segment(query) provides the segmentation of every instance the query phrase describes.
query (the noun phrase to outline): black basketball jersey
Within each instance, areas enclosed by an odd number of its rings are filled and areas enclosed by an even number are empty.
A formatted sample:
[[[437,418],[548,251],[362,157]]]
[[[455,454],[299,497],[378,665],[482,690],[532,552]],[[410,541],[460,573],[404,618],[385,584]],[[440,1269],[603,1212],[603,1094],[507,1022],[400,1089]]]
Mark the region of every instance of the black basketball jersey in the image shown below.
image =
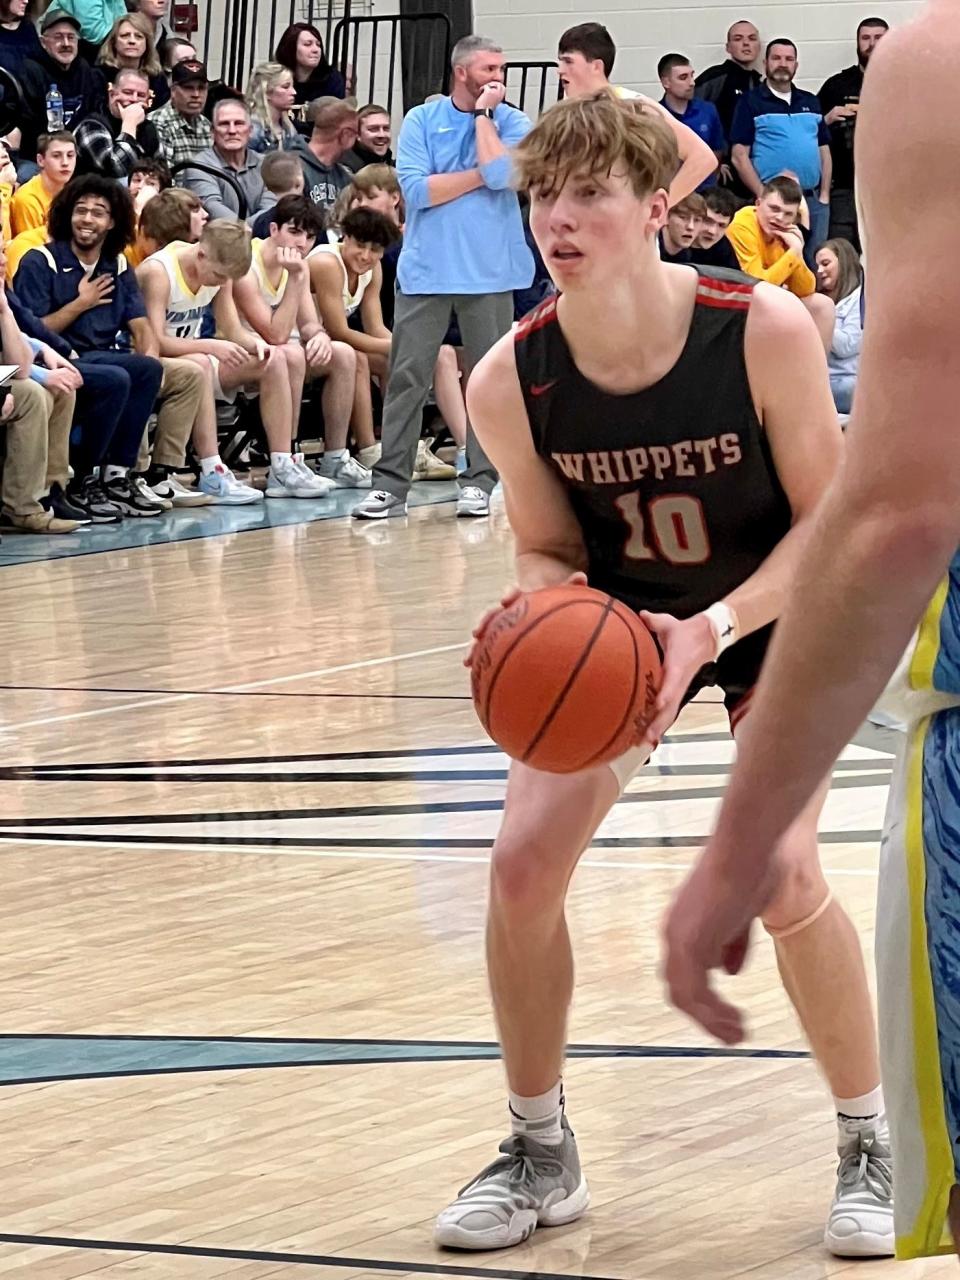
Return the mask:
[[[751,576],[791,527],[791,508],[775,470],[767,438],[756,413],[746,371],[743,334],[756,283],[737,272],[701,269],[690,332],[680,358],[659,383],[633,394],[606,393],[583,376],[574,363],[556,316],[557,298],[550,299],[525,317],[515,332],[516,363],[536,449],[562,479],[581,527],[588,555],[590,583],[637,609],[662,611],[684,619],[710,606]]]

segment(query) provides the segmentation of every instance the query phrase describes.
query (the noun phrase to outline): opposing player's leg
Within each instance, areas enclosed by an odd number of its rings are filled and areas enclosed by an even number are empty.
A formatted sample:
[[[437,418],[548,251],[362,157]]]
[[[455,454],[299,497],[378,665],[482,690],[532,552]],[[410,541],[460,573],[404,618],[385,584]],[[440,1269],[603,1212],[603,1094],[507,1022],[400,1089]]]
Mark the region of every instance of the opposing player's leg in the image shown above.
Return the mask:
[[[901,747],[889,799],[881,855],[876,938],[881,1057],[895,1160],[895,1217],[897,1257],[909,1259],[960,1250],[960,1174],[955,1137],[960,1130],[960,1005],[955,987],[960,853],[955,836],[960,823],[960,712],[954,708],[912,723]]]
[[[512,1246],[527,1238],[538,1225],[560,1225],[580,1217],[590,1201],[574,1138],[564,1118],[561,1079],[568,1012],[573,990],[573,960],[565,913],[566,890],[580,857],[620,792],[621,779],[607,766],[572,775],[549,775],[515,762],[511,767],[502,826],[493,849],[487,932],[488,971],[510,1096],[511,1136],[500,1145],[500,1156],[481,1172],[438,1217],[434,1238],[439,1245],[468,1249],[492,1249]]]
[[[840,1256],[883,1256],[892,1253],[893,1239],[890,1150],[881,1086],[875,1022],[859,938],[846,912],[833,897],[819,862],[817,831],[819,816],[830,784],[828,779],[782,840],[778,854],[783,870],[782,889],[765,913],[762,921],[774,940],[780,973],[811,1047],[833,1093],[838,1116],[840,1164],[838,1182],[825,1233],[826,1247]]]

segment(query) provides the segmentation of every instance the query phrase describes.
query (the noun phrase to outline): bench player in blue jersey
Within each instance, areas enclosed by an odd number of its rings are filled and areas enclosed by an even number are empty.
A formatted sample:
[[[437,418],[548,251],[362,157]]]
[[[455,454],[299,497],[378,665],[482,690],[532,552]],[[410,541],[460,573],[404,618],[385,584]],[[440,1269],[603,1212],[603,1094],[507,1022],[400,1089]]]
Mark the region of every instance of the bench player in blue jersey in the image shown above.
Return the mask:
[[[775,621],[792,589],[794,571],[842,447],[821,342],[799,299],[739,274],[664,263],[656,247],[678,161],[676,141],[657,114],[606,92],[564,101],[547,112],[515,152],[518,175],[531,200],[531,229],[562,296],[544,303],[492,349],[470,378],[469,409],[478,434],[503,479],[507,510],[516,540],[516,580],[526,591],[579,577],[643,612],[664,648],[664,680],[649,740],[611,765],[559,777],[512,764],[502,825],[493,851],[487,963],[508,1081],[512,1132],[497,1158],[439,1216],[434,1237],[441,1245],[482,1250],[516,1244],[539,1226],[571,1222],[585,1210],[589,1195],[563,1105],[561,1072],[574,969],[564,910],[568,882],[598,826],[687,699],[706,685],[720,685],[734,730],[749,720],[749,702]],[[825,1238],[832,1251],[846,1255],[890,1253],[892,1236],[889,1163],[881,1130],[876,1035],[858,937],[828,888],[817,860],[817,824],[823,785],[781,841],[790,872],[764,912],[785,982],[837,1103],[842,1168]]]
[[[870,308],[844,466],[824,506],[781,622],[741,746],[741,755],[714,835],[673,908],[667,924],[667,975],[675,1003],[729,1043],[742,1035],[741,1015],[709,986],[710,969],[740,965],[752,917],[763,914],[782,883],[776,845],[864,717],[900,658],[888,700],[907,726],[888,811],[881,863],[877,939],[882,1067],[894,1157],[897,1255],[911,1258],[952,1250],[949,1227],[960,1245],[958,1146],[960,1139],[960,553],[960,434],[957,429],[960,269],[935,251],[953,234],[960,183],[953,157],[960,153],[960,121],[953,103],[960,62],[960,35],[952,2],[931,0],[912,24],[885,38],[872,59],[856,127],[862,235],[870,279]],[[891,151],[888,107],[898,101],[897,146]],[[923,190],[923,234],[915,226],[917,193]]]

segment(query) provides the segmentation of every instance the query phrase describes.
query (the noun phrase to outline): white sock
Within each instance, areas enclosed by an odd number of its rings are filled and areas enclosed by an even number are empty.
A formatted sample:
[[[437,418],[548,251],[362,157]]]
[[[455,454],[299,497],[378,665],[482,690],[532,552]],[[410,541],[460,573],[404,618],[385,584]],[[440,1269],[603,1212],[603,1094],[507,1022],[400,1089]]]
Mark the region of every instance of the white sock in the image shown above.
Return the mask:
[[[102,468],[102,479],[106,484],[115,479],[124,477],[128,472],[128,467],[114,465],[110,464]]]
[[[270,462],[271,468],[275,471],[290,462],[292,455],[288,452],[270,452]]]
[[[209,457],[200,459],[202,474],[209,474],[220,468],[226,469],[218,453]]]
[[[323,457],[326,460],[340,462],[347,460],[349,457],[349,449],[342,449],[340,450],[325,450]]]
[[[564,1104],[562,1081],[558,1081],[554,1087],[543,1094],[531,1099],[509,1092],[509,1106],[512,1134],[528,1136],[539,1143],[548,1146],[559,1146],[564,1139],[561,1126]]]
[[[862,1096],[847,1099],[835,1097],[834,1100],[839,1120],[858,1122],[882,1118],[885,1112],[882,1085]]]

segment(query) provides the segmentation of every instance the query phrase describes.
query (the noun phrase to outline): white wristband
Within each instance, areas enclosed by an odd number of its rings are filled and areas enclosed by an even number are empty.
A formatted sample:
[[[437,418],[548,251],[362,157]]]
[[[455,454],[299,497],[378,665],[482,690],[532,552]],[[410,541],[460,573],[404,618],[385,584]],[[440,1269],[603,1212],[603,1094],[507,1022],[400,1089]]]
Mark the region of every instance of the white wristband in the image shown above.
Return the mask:
[[[714,660],[718,659],[723,653],[737,641],[739,628],[737,616],[734,610],[728,605],[719,601],[703,611],[704,615],[708,620],[715,637],[717,646]]]

